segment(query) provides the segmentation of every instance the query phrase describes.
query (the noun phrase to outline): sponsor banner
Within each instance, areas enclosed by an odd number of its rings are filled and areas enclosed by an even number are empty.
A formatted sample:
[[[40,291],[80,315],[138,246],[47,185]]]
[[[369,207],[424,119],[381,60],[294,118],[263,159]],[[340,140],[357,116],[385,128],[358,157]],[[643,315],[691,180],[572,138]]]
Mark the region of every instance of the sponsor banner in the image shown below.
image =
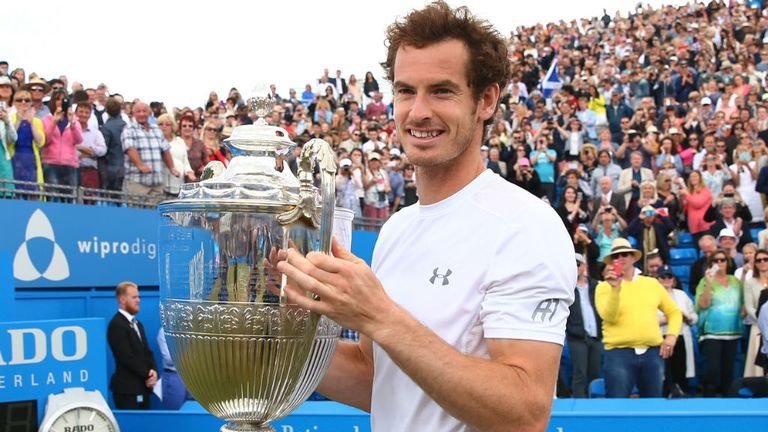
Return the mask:
[[[10,227],[0,238],[0,250],[12,253],[13,273],[16,288],[27,288],[113,286],[124,280],[131,280],[140,285],[158,285],[157,252],[158,212],[152,210],[8,200],[1,200],[0,205],[0,226]]]
[[[9,252],[0,250],[0,304],[3,310],[2,315],[4,320],[12,320],[16,319],[15,315],[16,311],[14,306],[15,296],[12,265],[12,256]]]
[[[42,412],[47,396],[52,393],[58,393],[69,387],[82,387],[88,390],[98,390],[107,395],[105,327],[104,319],[99,318],[40,321],[0,322],[0,402],[31,400],[39,400],[39,411]]]

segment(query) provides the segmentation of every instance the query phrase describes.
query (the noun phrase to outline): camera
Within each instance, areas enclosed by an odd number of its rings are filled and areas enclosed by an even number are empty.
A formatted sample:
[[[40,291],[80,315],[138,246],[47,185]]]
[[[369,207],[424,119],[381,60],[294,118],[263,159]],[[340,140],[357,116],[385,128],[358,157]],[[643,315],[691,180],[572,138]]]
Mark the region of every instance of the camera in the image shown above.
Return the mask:
[[[71,103],[68,97],[64,97],[61,101],[61,109],[65,114],[69,110]]]
[[[611,213],[613,209],[611,206],[608,206],[604,208],[604,212],[607,213]]]

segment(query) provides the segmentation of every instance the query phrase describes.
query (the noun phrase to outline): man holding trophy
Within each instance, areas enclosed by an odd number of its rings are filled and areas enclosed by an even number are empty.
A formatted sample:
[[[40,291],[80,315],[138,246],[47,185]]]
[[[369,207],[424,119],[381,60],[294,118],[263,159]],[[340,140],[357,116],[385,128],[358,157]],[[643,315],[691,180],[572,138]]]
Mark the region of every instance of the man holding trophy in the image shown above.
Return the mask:
[[[396,128],[409,160],[416,166],[420,203],[394,214],[382,229],[374,252],[372,268],[333,241],[333,257],[318,252],[303,255],[292,249],[282,253],[277,269],[288,277],[286,292],[289,302],[325,315],[344,326],[361,332],[360,343],[340,343],[318,391],[330,398],[371,412],[372,431],[421,430],[544,430],[549,418],[569,307],[573,300],[576,277],[575,257],[569,237],[551,206],[485,169],[479,150],[487,124],[491,124],[511,68],[504,39],[486,22],[475,17],[465,8],[453,9],[443,2],[435,2],[392,24],[387,31],[388,52],[385,68],[393,85]]]

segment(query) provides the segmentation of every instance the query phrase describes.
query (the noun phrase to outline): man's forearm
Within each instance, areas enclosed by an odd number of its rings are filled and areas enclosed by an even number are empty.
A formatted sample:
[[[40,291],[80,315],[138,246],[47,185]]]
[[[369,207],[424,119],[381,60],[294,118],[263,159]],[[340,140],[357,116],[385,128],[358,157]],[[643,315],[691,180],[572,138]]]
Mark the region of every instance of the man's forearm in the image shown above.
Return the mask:
[[[133,164],[138,167],[143,165],[144,164],[135,148],[128,148],[125,152],[128,157]]]
[[[339,342],[329,367],[319,386],[317,391],[330,399],[356,407],[370,413],[373,375],[373,367],[372,360],[367,358],[357,343]]]
[[[483,431],[544,430],[548,421],[553,397],[560,352],[560,347],[546,342],[518,341],[513,342],[533,344],[535,349],[525,354],[530,363],[510,361],[505,363],[503,359],[490,360],[460,353],[404,310],[400,309],[395,313],[391,314],[387,323],[382,323],[372,339],[385,350],[402,371],[406,374],[443,408],[453,416]],[[546,374],[532,372],[532,363],[551,365]],[[547,346],[543,351],[538,350],[543,346]]]

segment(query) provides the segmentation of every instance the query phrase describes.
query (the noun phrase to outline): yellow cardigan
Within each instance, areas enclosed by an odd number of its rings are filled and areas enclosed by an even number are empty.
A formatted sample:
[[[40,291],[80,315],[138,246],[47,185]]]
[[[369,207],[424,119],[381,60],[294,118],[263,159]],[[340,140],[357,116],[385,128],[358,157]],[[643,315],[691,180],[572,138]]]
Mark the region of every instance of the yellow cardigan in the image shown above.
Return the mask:
[[[42,136],[42,142],[35,142],[33,137],[33,146],[32,146],[35,157],[37,176],[37,183],[43,183],[44,181],[40,150],[45,146],[45,135],[42,120],[36,117],[34,117],[32,126],[38,130]],[[15,152],[15,142],[9,144],[9,152],[12,157]],[[15,125],[17,117],[17,113],[13,112],[11,116],[11,120]]]
[[[658,346],[662,343],[663,339],[658,319],[657,310],[661,310],[666,316],[668,320],[668,327],[667,334],[679,335],[682,322],[682,314],[672,298],[664,288],[656,279],[644,276],[636,276],[632,281],[622,281],[619,288],[614,289],[606,282],[599,283],[596,288],[595,301],[597,310],[603,321],[603,342],[606,349],[621,348],[645,348]]]

